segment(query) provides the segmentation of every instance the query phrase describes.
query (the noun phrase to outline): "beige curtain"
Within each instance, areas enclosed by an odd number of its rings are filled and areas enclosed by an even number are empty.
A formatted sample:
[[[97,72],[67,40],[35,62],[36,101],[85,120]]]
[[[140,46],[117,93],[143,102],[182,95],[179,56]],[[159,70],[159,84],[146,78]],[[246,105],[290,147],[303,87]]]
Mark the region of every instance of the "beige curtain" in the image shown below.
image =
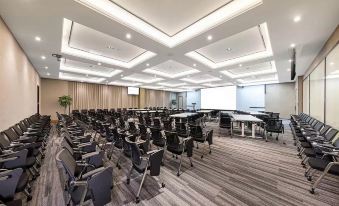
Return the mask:
[[[116,86],[95,84],[75,82],[69,82],[69,94],[73,99],[71,109],[100,109],[123,108],[139,108],[139,106],[142,108],[146,106],[148,107],[152,106],[159,107],[168,107],[171,105],[170,100],[170,96],[171,92],[165,91],[142,89],[140,89],[140,95],[128,95],[127,91],[127,87],[122,87]]]
[[[127,88],[125,87],[106,85],[93,84],[76,82],[69,82],[69,95],[73,98],[72,109],[100,109],[123,108],[130,108],[139,107],[139,96],[127,95]]]

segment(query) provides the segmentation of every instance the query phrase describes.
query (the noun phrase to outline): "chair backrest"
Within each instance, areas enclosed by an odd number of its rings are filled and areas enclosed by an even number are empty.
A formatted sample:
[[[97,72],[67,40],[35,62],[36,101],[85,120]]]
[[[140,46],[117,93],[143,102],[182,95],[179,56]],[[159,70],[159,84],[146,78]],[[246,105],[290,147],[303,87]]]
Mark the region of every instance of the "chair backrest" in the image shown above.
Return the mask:
[[[57,161],[61,162],[62,165],[70,181],[74,180],[75,178],[74,173],[75,175],[76,163],[76,162],[70,152],[65,149],[62,149],[57,155],[56,157]]]
[[[154,141],[162,139],[161,132],[162,131],[158,128],[152,128],[151,126],[150,130],[151,128],[151,136],[152,140],[156,140]]]
[[[266,126],[266,130],[269,131],[273,131],[277,132],[280,131],[278,132],[282,131],[283,125],[282,120],[270,118],[267,121]]]
[[[14,141],[18,139],[19,138],[18,136],[14,131],[12,127],[8,128],[8,129],[4,131],[5,135],[9,138],[10,141]]]
[[[126,136],[125,141],[129,146],[131,151],[131,159],[133,164],[136,165],[140,165],[142,161],[141,156],[140,148],[139,147],[135,142],[131,141],[130,141]]]
[[[113,168],[111,167],[107,167],[102,171],[95,174],[88,180],[88,188],[91,195],[91,198],[94,206],[101,206],[105,205],[110,202],[111,202],[111,189],[113,185]]]
[[[322,136],[326,136],[324,135],[332,128],[328,125],[325,125],[320,131],[320,135]]]
[[[190,136],[192,136],[194,138],[202,138],[203,134],[201,126],[193,125],[189,125],[190,129]]]
[[[272,117],[270,118],[279,119],[280,113],[272,113],[271,116]]]
[[[338,130],[334,129],[333,127],[330,131],[325,134],[325,139],[329,141],[333,139],[337,134],[338,132]]]
[[[167,147],[176,147],[180,145],[180,140],[176,132],[165,131]]]
[[[0,172],[0,199],[4,201],[8,201],[13,199],[14,197],[16,188],[20,178],[23,172],[23,169],[21,168],[15,168],[17,169],[9,170],[8,170]]]
[[[1,132],[0,133],[0,148],[7,149],[10,145],[11,144],[8,138]]]
[[[227,115],[223,115],[220,117],[219,126],[222,127],[230,127],[231,125],[231,117],[229,115],[225,116]]]
[[[324,123],[320,122],[319,122],[314,126],[314,129],[317,131],[321,131],[322,127],[323,129]]]

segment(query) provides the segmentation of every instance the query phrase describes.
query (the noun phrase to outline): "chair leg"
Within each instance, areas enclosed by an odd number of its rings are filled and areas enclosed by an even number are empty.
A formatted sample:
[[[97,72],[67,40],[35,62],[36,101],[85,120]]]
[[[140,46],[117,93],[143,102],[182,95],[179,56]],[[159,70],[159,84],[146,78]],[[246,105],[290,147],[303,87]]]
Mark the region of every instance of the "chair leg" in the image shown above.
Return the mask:
[[[264,132],[265,136],[265,141],[268,142],[267,133],[268,132]]]
[[[123,149],[122,149],[119,155],[116,166],[119,168],[117,169],[121,169],[120,163],[120,159],[121,159],[123,153]]]
[[[179,167],[177,172],[177,176],[180,176],[180,171],[182,163],[182,156],[183,156],[181,153],[180,157],[181,155],[180,160],[180,162]]]
[[[147,165],[143,175],[142,180],[139,187],[136,198],[136,203],[139,203],[140,201],[139,194],[140,196],[141,189],[143,185],[147,172],[148,163]]]
[[[191,157],[189,157],[190,162],[190,166],[193,167],[195,165],[193,165]]]
[[[127,176],[127,184],[131,183],[130,182],[130,178],[133,171],[133,165],[132,165],[130,170]]]
[[[333,162],[329,163],[326,167],[324,171],[321,175],[311,187],[310,192],[310,193],[314,194],[314,191],[324,176],[327,174],[331,167]]]

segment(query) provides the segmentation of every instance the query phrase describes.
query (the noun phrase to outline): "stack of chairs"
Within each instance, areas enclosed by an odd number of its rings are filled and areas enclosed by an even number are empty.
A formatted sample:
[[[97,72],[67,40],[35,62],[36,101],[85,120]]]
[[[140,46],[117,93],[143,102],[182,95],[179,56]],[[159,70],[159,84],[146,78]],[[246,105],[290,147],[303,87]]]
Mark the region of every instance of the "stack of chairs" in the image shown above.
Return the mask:
[[[10,205],[21,205],[22,201],[21,199],[15,200],[14,199],[16,193],[24,193],[28,201],[32,199],[31,192],[31,183],[40,175],[39,168],[41,167],[44,156],[45,149],[50,132],[51,127],[50,124],[50,116],[40,116],[38,113],[30,117],[23,120],[4,131],[0,132],[0,202]]]
[[[291,115],[291,121],[290,125],[298,151],[299,151],[298,156],[302,159],[301,164],[306,168],[305,175],[308,181],[312,181],[316,173],[322,173],[311,185],[310,191],[313,195],[317,187],[321,181],[325,176],[329,174],[339,176],[339,141],[338,130],[331,127],[306,114],[302,113],[298,115]]]

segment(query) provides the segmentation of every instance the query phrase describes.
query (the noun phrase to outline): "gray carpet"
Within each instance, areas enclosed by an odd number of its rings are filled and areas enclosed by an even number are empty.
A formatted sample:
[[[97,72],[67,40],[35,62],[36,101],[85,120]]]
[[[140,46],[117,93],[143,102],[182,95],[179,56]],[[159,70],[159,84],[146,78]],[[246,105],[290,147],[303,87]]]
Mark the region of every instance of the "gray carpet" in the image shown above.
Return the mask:
[[[269,143],[263,140],[235,136],[231,138],[227,135],[227,131],[221,130],[221,136],[216,123],[208,123],[207,128],[214,129],[214,143],[212,147],[212,154],[205,155],[204,159],[200,158],[202,151],[202,144],[199,149],[194,149],[193,163],[195,167],[190,167],[189,161],[186,155],[183,159],[182,173],[180,177],[175,176],[180,159],[173,158],[171,154],[167,153],[165,159],[165,165],[161,171],[161,178],[166,183],[166,188],[160,188],[157,182],[158,178],[147,176],[140,197],[141,201],[138,205],[200,205],[204,206],[223,205],[339,205],[339,178],[330,175],[324,179],[314,195],[309,193],[310,183],[304,177],[304,169],[300,164],[300,160],[296,155],[296,149],[293,145],[292,135],[287,125],[284,139],[275,140],[275,136],[269,138]],[[60,206],[64,204],[64,191],[61,185],[55,157],[60,139],[54,133],[48,146],[44,163],[41,169],[41,175],[33,186],[33,200],[28,205]],[[135,196],[142,177],[135,172],[133,173],[130,186],[126,184],[126,176],[131,164],[129,159],[125,158],[122,162],[122,169],[118,170],[115,166],[117,156],[115,155],[112,160],[107,162],[106,165],[114,165],[114,187],[112,191],[112,201],[109,205],[134,205]],[[281,142],[286,141],[286,146]]]

